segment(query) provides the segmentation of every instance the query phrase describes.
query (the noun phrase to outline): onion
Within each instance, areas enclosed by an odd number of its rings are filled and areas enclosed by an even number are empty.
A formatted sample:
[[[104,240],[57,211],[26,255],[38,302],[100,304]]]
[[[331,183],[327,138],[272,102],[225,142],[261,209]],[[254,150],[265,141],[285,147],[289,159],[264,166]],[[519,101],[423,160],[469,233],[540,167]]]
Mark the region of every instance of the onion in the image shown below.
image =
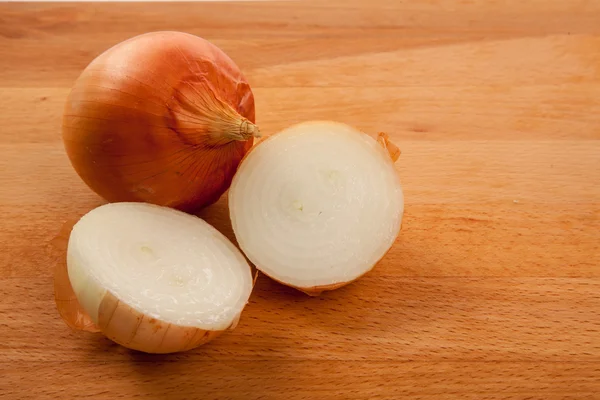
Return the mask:
[[[252,291],[253,283],[250,266],[240,251],[222,234],[200,218],[170,208],[144,203],[123,203],[109,203],[96,208],[85,215],[74,225],[69,238],[67,253],[68,278],[77,300],[95,327],[111,340],[129,348],[149,353],[168,353],[188,350],[211,340],[226,330],[235,328]],[[82,316],[79,328],[85,330],[86,320]],[[60,308],[69,304],[57,303]]]
[[[116,45],[94,59],[80,75],[67,99],[63,120],[63,138],[67,154],[75,170],[89,187],[110,202],[141,201],[191,211],[213,203],[226,191],[241,159],[252,145],[254,136],[259,136],[259,129],[254,125],[255,113],[254,98],[250,86],[234,62],[218,48],[202,38],[181,32],[153,32],[134,37]]]
[[[73,227],[79,219],[69,219],[62,227],[60,232],[50,243],[50,251],[55,264],[54,273],[54,293],[56,305],[59,313],[65,323],[72,329],[96,333],[100,331],[79,303],[70,283],[69,278],[65,254],[67,250],[70,234]]]
[[[261,272],[280,282],[312,295],[343,286],[370,271],[392,246],[400,231],[404,206],[403,194],[399,177],[394,165],[399,155],[399,149],[389,142],[387,135],[380,133],[377,140],[342,123],[313,121],[293,126],[259,143],[249,152],[241,163],[230,187],[229,196],[230,215],[235,235],[242,250]]]

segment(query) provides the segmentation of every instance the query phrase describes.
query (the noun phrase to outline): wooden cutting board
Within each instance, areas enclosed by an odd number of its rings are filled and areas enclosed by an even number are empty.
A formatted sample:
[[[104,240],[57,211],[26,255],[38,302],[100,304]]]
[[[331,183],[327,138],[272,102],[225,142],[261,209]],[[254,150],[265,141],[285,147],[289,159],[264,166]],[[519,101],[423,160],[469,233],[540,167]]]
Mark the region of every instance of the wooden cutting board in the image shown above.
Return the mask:
[[[88,397],[96,399],[377,399],[600,399],[600,0],[466,1],[339,0],[317,3],[305,1],[224,3],[0,4],[0,399],[63,399]],[[179,355],[151,356],[128,351],[97,335],[71,331],[59,318],[53,301],[52,270],[56,261],[51,244],[65,222],[103,203],[79,180],[66,159],[60,136],[61,109],[72,82],[92,58],[117,42],[142,32],[167,29],[180,30],[204,36],[225,50],[246,73],[256,93],[258,125],[268,134],[307,119],[338,119],[370,133],[387,131],[403,152],[398,164],[405,192],[406,206],[404,228],[392,251],[371,273],[348,287],[312,299],[261,276],[238,329],[201,348]],[[199,214],[233,239],[224,201]]]

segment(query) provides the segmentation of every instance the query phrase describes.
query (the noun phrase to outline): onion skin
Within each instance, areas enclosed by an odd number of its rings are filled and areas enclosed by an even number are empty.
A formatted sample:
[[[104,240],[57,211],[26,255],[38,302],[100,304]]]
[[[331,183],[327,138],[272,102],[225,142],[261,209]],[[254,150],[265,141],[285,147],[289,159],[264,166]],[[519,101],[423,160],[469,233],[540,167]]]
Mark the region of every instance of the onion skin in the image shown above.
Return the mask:
[[[271,277],[274,280],[279,283],[290,287],[300,291],[312,297],[320,296],[323,292],[335,290],[344,286],[345,286],[354,281],[344,282],[340,282],[328,285],[317,286],[311,287],[301,287],[288,284]],[[363,276],[364,274],[359,277],[354,280],[356,280]]]
[[[149,317],[139,312],[122,302],[108,291],[100,304],[98,312],[98,327],[107,338],[125,347],[142,352],[157,354],[162,354],[187,351],[206,343],[221,335],[225,331],[217,331],[203,330],[195,327],[175,325]],[[228,329],[234,329],[240,316]]]
[[[236,328],[241,316],[239,313],[226,330],[205,330],[194,327],[177,325],[149,317],[122,302],[111,293],[107,291],[100,304],[98,311],[98,328],[109,339],[125,347],[138,351],[155,354],[163,354],[188,351],[207,343],[218,337],[226,331],[230,331]],[[253,280],[253,287],[256,281],[257,273]]]
[[[100,330],[90,317],[80,305],[69,281],[68,270],[65,255],[67,251],[69,238],[72,228],[79,219],[71,219],[64,224],[59,233],[50,243],[51,258],[55,264],[54,271],[54,294],[56,306],[60,316],[63,320],[71,329],[95,333],[100,332]]]
[[[226,330],[213,331],[187,326],[181,326],[148,317],[119,300],[110,292],[105,293],[100,303],[96,323],[91,318],[79,303],[70,283],[65,261],[57,265],[54,277],[55,297],[57,308],[63,320],[71,329],[102,334],[119,345],[142,352],[156,354],[163,354],[187,351],[207,343],[218,337],[227,330],[233,330],[237,327],[241,314],[236,318]],[[256,273],[253,282],[254,287],[258,274]]]
[[[78,78],[66,102],[63,119],[63,140],[67,154],[76,172],[90,188],[109,202],[128,201],[146,202],[187,211],[192,211],[214,203],[227,189],[240,161],[253,144],[253,136],[259,136],[255,124],[255,105],[252,91],[243,74],[230,58],[217,47],[200,37],[180,32],[153,32],[134,37],[116,45],[100,55],[89,64]]]
[[[73,295],[68,304],[56,302],[59,309],[67,307],[71,310],[76,310],[80,320],[86,321],[85,326],[74,322],[75,314],[60,313],[66,324],[73,329],[91,332],[100,332],[114,342],[127,348],[147,353],[158,354],[163,354],[187,351],[209,342],[218,337],[226,331],[235,329],[239,321],[241,314],[234,319],[226,330],[204,330],[196,327],[173,324],[150,317],[136,310],[120,300],[109,291],[98,287],[90,287],[92,283],[88,281],[88,286],[79,289],[80,297],[85,303],[99,303],[97,316],[88,315],[78,301],[77,297]],[[63,275],[55,275],[55,287],[59,286],[63,288],[56,295],[74,293],[71,284]],[[100,293],[101,299],[95,298]]]

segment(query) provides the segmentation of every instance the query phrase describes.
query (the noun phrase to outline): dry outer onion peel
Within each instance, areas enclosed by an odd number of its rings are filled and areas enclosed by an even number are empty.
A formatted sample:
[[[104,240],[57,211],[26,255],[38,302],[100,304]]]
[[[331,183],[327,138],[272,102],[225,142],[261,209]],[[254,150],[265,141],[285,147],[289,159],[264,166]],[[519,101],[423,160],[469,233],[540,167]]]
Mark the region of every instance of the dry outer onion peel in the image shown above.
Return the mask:
[[[228,329],[234,329],[249,298],[254,284],[250,267],[243,255],[225,236],[200,218],[170,208],[144,203],[110,203],[96,208],[85,215],[74,225],[68,241],[67,258],[68,283],[60,281],[65,277],[58,267],[55,279],[57,305],[61,314],[71,327],[91,331],[100,331],[110,339],[128,348],[150,353],[169,353],[189,350],[209,341]]]
[[[63,139],[68,156],[76,172],[91,189],[109,201],[141,201],[191,211],[213,203],[226,191],[240,161],[259,135],[255,122],[255,107],[253,93],[242,73],[230,58],[218,48],[202,38],[182,32],[153,32],[131,38],[112,47],[93,60],[80,75],[67,99],[63,120]]]
[[[54,272],[54,292],[56,305],[60,315],[66,324],[72,329],[90,332],[100,332],[99,328],[95,325],[89,316],[80,305],[75,294],[72,289],[69,279],[65,254],[67,250],[69,237],[72,229],[78,219],[70,219],[62,227],[58,235],[50,242],[51,261],[55,263]]]
[[[237,240],[242,250],[260,271],[278,281],[313,295],[340,287],[358,278],[370,270],[389,250],[400,232],[404,207],[403,194],[399,177],[394,164],[400,153],[383,132],[375,139],[344,124],[324,121],[312,121],[293,126],[258,143],[243,159],[233,180],[229,193],[230,216]]]

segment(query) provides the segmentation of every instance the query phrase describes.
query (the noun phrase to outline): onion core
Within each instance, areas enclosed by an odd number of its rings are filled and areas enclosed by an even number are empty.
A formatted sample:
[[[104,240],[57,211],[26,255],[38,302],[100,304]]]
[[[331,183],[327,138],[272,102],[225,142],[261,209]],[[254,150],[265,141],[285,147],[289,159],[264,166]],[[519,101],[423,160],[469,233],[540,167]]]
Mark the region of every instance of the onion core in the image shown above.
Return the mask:
[[[234,328],[249,298],[253,285],[250,267],[241,252],[222,234],[200,218],[169,208],[143,203],[113,203],[96,208],[85,215],[74,225],[68,242],[67,263],[69,281],[78,301],[96,327],[110,339],[126,347],[150,353],[167,353],[187,350],[207,342],[226,330]]]
[[[394,161],[399,157],[399,150],[385,134],[379,134],[377,140],[346,125],[340,123],[315,121],[295,125],[257,144],[242,160],[229,191],[229,206],[233,229],[241,249],[260,271],[278,281],[313,295],[343,286],[368,272],[383,257],[393,244],[400,231],[404,206],[403,193]]]

